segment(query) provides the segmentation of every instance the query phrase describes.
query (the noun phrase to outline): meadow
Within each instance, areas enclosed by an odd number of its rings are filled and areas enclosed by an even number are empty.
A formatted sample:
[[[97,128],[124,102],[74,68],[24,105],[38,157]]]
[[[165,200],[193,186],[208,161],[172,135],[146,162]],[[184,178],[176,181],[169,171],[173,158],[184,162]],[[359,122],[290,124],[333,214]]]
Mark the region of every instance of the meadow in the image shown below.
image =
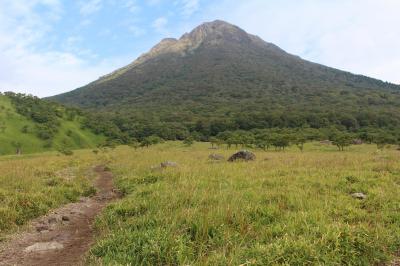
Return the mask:
[[[293,146],[285,151],[268,151],[254,150],[257,157],[254,162],[242,162],[212,161],[207,158],[213,152],[229,157],[236,149],[225,149],[211,150],[208,143],[197,143],[188,147],[179,142],[168,142],[147,148],[118,147],[113,150],[96,154],[89,150],[75,151],[74,156],[64,156],[53,153],[31,155],[0,157],[0,235],[4,236],[17,229],[31,219],[67,202],[78,200],[80,196],[94,194],[91,184],[94,177],[90,170],[93,165],[106,163],[115,176],[115,185],[122,193],[124,197],[110,204],[95,221],[96,241],[88,254],[86,263],[90,265],[366,265],[383,265],[393,260],[400,249],[400,152],[395,147],[379,150],[373,145],[362,145],[352,146],[340,153],[336,147],[307,142],[303,153]],[[160,169],[157,165],[165,161],[177,162],[177,166]],[[368,196],[363,200],[355,199],[350,195],[355,192],[361,192]]]
[[[0,240],[9,233],[18,229],[30,220],[46,213],[51,209],[55,208],[64,204],[78,200],[80,196],[88,196],[95,193],[92,183],[94,177],[90,167],[96,162],[101,161],[100,157],[94,155],[90,150],[85,151],[77,151],[74,156],[63,156],[53,152],[19,156],[4,156],[0,157]]]
[[[375,145],[353,146],[340,153],[335,147],[321,145],[317,143],[307,144],[303,153],[293,147],[285,152],[267,151],[255,151],[257,158],[255,162],[214,162],[207,159],[209,154],[218,153],[228,157],[235,149],[210,150],[208,144],[198,143],[191,147],[169,142],[146,149],[137,149],[121,147],[114,151],[115,159],[109,165],[116,178],[116,186],[126,195],[123,199],[108,206],[104,212],[97,220],[98,241],[91,249],[88,262],[92,264],[117,265],[323,265],[368,265],[389,263],[400,249],[400,152],[394,149],[377,150]],[[161,170],[153,167],[163,161],[177,162],[178,167]],[[366,200],[357,200],[350,195],[355,192],[361,192],[367,195]]]

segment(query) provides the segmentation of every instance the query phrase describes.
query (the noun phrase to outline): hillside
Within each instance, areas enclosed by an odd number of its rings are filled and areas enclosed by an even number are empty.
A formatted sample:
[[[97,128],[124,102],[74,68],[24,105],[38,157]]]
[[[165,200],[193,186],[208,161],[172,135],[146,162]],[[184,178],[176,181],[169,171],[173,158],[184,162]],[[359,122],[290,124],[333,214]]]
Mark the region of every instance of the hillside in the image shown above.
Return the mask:
[[[95,134],[88,129],[82,129],[82,124],[84,117],[78,114],[72,113],[72,109],[70,110],[59,105],[50,104],[36,98],[12,94],[12,97],[0,94],[0,155],[9,154],[15,154],[18,149],[22,153],[29,153],[62,149],[74,149],[94,147],[105,139],[103,136]],[[29,107],[31,109],[44,110],[48,110],[50,114],[54,115],[52,120],[47,121],[47,116],[40,116],[38,111],[28,113],[35,116],[33,118],[22,114],[22,110]],[[29,106],[26,101],[19,101],[24,97],[29,100]],[[50,123],[52,128],[47,128]]]
[[[287,53],[275,45],[264,41],[258,37],[247,33],[238,27],[222,21],[216,21],[203,24],[178,39],[164,39],[152,49],[129,65],[74,91],[52,97],[51,99],[66,104],[118,115],[119,127],[135,137],[162,131],[185,132],[196,132],[204,136],[209,136],[225,130],[282,127],[293,127],[309,126],[315,128],[329,127],[333,125],[346,130],[354,131],[364,127],[391,128],[400,127],[400,86],[316,64]],[[179,138],[184,132],[171,137]]]

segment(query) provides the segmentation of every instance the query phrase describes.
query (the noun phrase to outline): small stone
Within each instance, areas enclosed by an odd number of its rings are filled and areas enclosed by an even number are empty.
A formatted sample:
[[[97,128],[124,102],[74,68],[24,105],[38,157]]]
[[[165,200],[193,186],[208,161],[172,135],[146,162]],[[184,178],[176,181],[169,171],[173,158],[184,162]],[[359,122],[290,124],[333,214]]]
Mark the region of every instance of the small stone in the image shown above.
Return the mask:
[[[54,224],[57,223],[57,218],[55,217],[51,217],[48,219],[48,223],[50,224]]]
[[[211,154],[208,156],[209,160],[220,161],[225,159],[223,155],[217,154]]]
[[[49,229],[50,228],[46,225],[41,224],[36,226],[36,231],[39,232],[48,231]]]
[[[358,199],[362,199],[360,200],[365,199],[368,197],[364,194],[364,193],[359,192],[351,194],[352,197]]]
[[[52,242],[39,242],[27,247],[24,251],[28,253],[33,252],[39,252],[53,250],[57,250],[65,248],[63,247],[65,246],[60,243],[54,241]]]
[[[160,164],[161,168],[173,167],[177,167],[179,165],[175,162],[168,161],[164,162],[163,162]]]
[[[62,217],[62,221],[70,221],[70,218],[68,216],[64,215]]]

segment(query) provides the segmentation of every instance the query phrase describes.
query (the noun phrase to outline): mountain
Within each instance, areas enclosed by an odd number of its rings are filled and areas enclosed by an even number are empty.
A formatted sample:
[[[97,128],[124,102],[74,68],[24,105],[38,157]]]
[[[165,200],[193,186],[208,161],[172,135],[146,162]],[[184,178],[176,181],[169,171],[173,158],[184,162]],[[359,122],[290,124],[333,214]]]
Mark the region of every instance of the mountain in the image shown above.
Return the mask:
[[[100,134],[95,134],[89,129],[84,127],[85,116],[77,109],[66,108],[58,104],[49,103],[34,97],[18,94],[9,93],[3,94],[0,93],[0,155],[9,154],[14,154],[18,151],[22,153],[30,153],[53,150],[88,148],[94,147],[105,140],[105,137]]]
[[[277,127],[297,127],[305,125],[318,128],[329,126],[333,124],[351,130],[363,127],[396,127],[400,125],[400,86],[360,75],[356,75],[307,61],[288,53],[276,46],[229,23],[217,20],[213,22],[205,23],[178,39],[165,39],[130,64],[85,86],[70,92],[52,97],[49,99],[66,104],[117,115],[125,120],[119,125],[135,131],[127,124],[135,122],[138,128],[141,121],[147,121],[147,127],[152,123],[170,124],[172,128],[182,127],[190,131],[199,130],[195,127],[209,127],[201,134],[212,135],[223,130]]]

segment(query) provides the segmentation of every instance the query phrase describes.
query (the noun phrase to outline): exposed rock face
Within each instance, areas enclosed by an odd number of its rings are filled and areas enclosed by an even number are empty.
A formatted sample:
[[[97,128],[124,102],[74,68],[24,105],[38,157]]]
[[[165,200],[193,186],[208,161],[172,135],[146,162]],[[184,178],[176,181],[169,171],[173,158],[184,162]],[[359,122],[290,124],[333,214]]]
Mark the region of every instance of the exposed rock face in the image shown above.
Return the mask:
[[[245,150],[241,151],[240,151],[232,155],[228,160],[229,162],[240,161],[252,161],[256,159],[256,158],[255,154],[249,151]]]

